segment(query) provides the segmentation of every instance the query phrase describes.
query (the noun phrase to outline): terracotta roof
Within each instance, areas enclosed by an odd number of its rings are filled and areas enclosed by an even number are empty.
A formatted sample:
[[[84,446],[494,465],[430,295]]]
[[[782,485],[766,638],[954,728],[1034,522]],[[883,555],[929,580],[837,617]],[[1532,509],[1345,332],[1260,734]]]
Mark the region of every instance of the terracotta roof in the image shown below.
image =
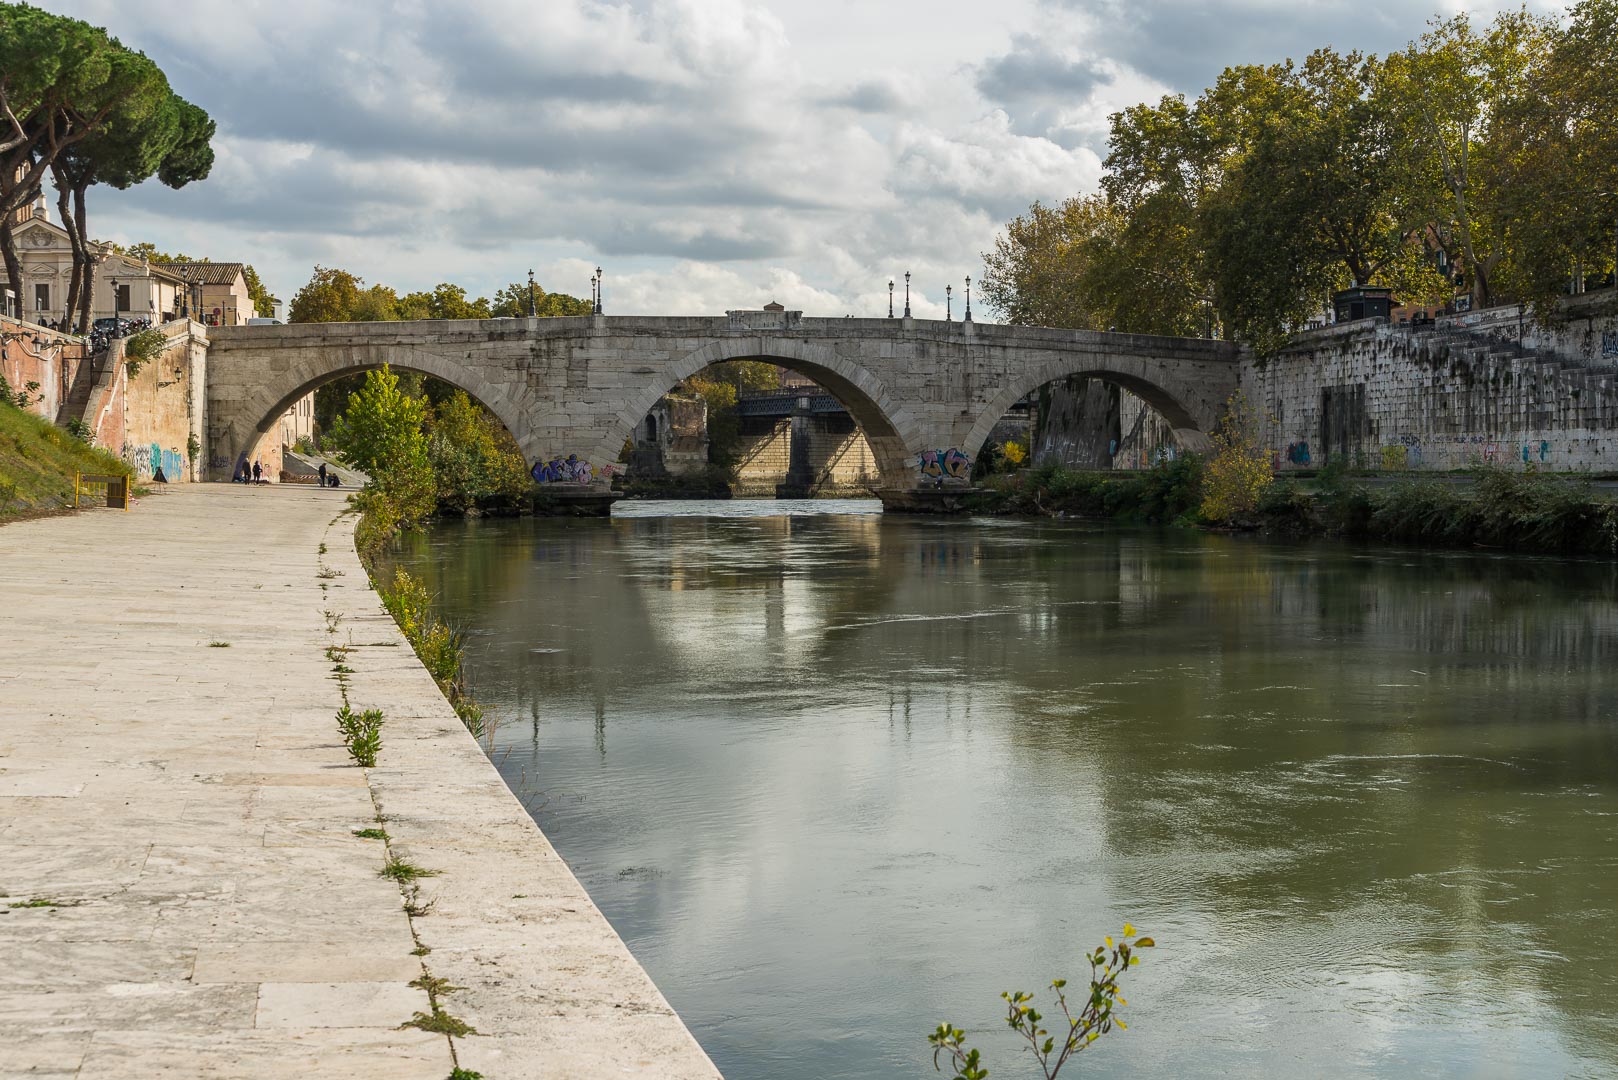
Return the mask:
[[[193,284],[208,285],[232,285],[239,274],[243,276],[243,264],[234,262],[224,263],[195,261],[191,262],[153,263],[153,267],[158,267],[168,273],[178,275]]]

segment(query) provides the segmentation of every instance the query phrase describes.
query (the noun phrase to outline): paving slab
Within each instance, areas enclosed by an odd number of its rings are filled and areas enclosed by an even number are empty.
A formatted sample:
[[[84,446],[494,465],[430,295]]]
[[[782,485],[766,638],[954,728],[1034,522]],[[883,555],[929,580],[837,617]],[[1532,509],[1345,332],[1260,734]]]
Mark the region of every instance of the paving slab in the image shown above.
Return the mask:
[[[443,1080],[457,1062],[494,1080],[607,1076],[710,1080],[718,1073],[450,709],[371,591],[355,555],[344,493],[221,485],[181,485],[139,502],[133,512],[97,511],[0,527],[0,581],[6,589],[6,651],[0,655],[0,1037],[0,1077],[323,1077]],[[376,769],[353,767],[333,726],[343,693],[325,649],[347,644],[348,693],[355,707],[384,709],[384,749]],[[428,973],[457,986],[439,1004],[481,1032],[454,1039],[399,1026],[431,1003],[420,981]],[[432,869],[409,913],[399,887],[378,873],[390,849]],[[353,833],[376,826],[380,807],[389,840],[363,839]]]

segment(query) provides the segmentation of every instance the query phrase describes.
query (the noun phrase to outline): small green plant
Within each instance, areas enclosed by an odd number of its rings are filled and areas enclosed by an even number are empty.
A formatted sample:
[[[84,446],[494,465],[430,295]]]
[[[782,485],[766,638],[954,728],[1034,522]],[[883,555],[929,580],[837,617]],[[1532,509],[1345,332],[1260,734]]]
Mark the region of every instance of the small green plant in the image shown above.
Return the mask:
[[[351,830],[352,835],[358,838],[387,841],[390,835],[383,829],[379,828],[365,828],[367,829]]]
[[[1126,1031],[1127,1025],[1114,1011],[1128,1002],[1119,994],[1118,978],[1140,962],[1134,951],[1156,945],[1151,937],[1137,937],[1135,928],[1126,922],[1121,940],[1115,944],[1112,936],[1085,957],[1091,966],[1090,993],[1076,1013],[1065,993],[1066,980],[1056,979],[1051,984],[1062,1017],[1052,1020],[1055,1034],[1042,1025],[1045,1019],[1032,1005],[1033,994],[1014,990],[1001,995],[1007,1006],[1006,1024],[1028,1044],[1046,1080],[1054,1080],[1070,1059],[1115,1027]],[[984,1080],[990,1075],[977,1049],[965,1046],[966,1032],[945,1021],[927,1040],[932,1045],[934,1069],[942,1072],[946,1063],[954,1073],[952,1080]]]
[[[28,900],[10,902],[7,906],[13,909],[53,908],[78,906],[82,901],[66,901],[43,898],[33,898]]]
[[[456,1067],[452,1071],[447,1080],[484,1080],[483,1074],[472,1070]]]
[[[417,879],[436,876],[441,872],[421,867],[397,855],[390,853],[379,875],[404,885]]]
[[[464,987],[453,985],[446,979],[425,972],[422,976],[410,982],[410,986],[427,991],[431,998],[435,998],[441,994],[446,994],[464,989]]]
[[[324,567],[316,574],[317,578],[325,580],[329,580],[339,576],[343,576],[343,572],[330,567]]]
[[[340,662],[333,665],[333,671],[340,675],[352,674],[356,670]]]
[[[211,641],[208,645],[209,648],[230,648],[232,643],[224,641]]]
[[[328,550],[326,543],[322,542],[319,546],[318,553],[322,555],[326,554]]]
[[[400,1025],[401,1028],[415,1028],[420,1030],[442,1034],[453,1037],[459,1037],[478,1033],[475,1029],[460,1019],[449,1014],[435,1004],[430,1015],[418,1011],[411,1019]]]
[[[429,955],[432,951],[430,947],[425,945],[419,945],[411,951],[411,955],[419,957]]]
[[[339,731],[351,756],[357,765],[368,768],[374,767],[382,744],[381,733],[383,714],[380,710],[370,709],[356,714],[346,703],[336,715]]]
[[[125,368],[130,378],[137,376],[145,364],[156,359],[162,352],[166,343],[165,337],[161,330],[151,328],[139,332],[124,339]]]
[[[94,438],[94,432],[90,425],[80,418],[69,418],[63,425],[66,431],[75,438],[87,444],[92,443]]]

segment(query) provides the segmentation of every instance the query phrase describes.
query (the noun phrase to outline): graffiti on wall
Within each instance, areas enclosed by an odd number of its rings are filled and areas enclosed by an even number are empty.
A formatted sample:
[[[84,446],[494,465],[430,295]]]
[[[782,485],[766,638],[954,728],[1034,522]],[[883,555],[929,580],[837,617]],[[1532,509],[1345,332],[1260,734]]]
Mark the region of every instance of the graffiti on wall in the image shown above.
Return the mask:
[[[536,462],[529,472],[537,483],[588,483],[597,478],[608,479],[620,474],[621,470],[617,464],[609,464],[598,468],[570,453],[566,459],[556,458],[546,462]]]
[[[1618,357],[1618,330],[1608,330],[1602,332],[1601,343],[1601,356],[1605,358]]]
[[[970,457],[955,448],[944,450],[932,450],[921,452],[918,463],[921,477],[941,481],[945,478],[970,479],[971,466]]]
[[[1293,465],[1304,466],[1311,464],[1311,456],[1309,444],[1305,441],[1289,443],[1286,454],[1286,460]]]
[[[1521,447],[1521,457],[1524,464],[1530,464],[1537,456],[1537,460],[1542,463],[1547,461],[1550,453],[1550,443],[1546,440],[1541,440],[1536,447],[1526,443]]]

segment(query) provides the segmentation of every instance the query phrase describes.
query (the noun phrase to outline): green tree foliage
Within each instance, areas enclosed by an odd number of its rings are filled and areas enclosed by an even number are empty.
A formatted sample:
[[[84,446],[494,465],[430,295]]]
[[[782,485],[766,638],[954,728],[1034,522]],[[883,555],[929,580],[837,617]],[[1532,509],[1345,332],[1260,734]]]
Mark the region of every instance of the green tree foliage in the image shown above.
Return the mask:
[[[539,317],[583,316],[591,314],[591,302],[561,293],[548,293],[536,284],[533,288],[534,313]],[[529,313],[529,285],[525,282],[516,282],[496,290],[490,305],[492,317],[526,317]]]
[[[1525,158],[1512,132],[1511,116],[1521,114],[1541,79],[1557,37],[1555,21],[1508,9],[1481,32],[1464,13],[1442,21],[1405,50],[1389,57],[1383,72],[1384,92],[1393,104],[1395,120],[1392,136],[1406,156],[1407,183],[1453,263],[1463,266],[1476,302],[1484,307],[1497,301],[1496,275],[1509,276],[1513,247],[1510,190],[1520,180]]]
[[[503,316],[516,317],[527,315],[528,289],[526,283],[507,285],[496,292],[494,300],[468,297],[464,287],[451,283],[440,283],[431,290],[400,294],[391,287],[379,283],[366,288],[364,280],[343,269],[316,266],[312,277],[293,298],[288,318],[295,322],[376,321],[443,319],[484,319]],[[555,316],[589,314],[590,303],[561,293],[549,294],[535,285],[536,306],[541,316]]]
[[[1009,224],[985,259],[983,298],[1011,322],[1178,334],[1219,333],[1268,350],[1325,310],[1330,293],[1351,283],[1388,286],[1406,303],[1444,302],[1459,284],[1481,306],[1519,298],[1545,307],[1572,284],[1603,278],[1618,260],[1618,41],[1618,0],[1579,0],[1564,21],[1508,10],[1483,27],[1463,15],[1438,20],[1406,48],[1385,58],[1319,49],[1300,62],[1231,66],[1202,95],[1134,105],[1114,115],[1100,194],[1030,208]]]
[[[358,469],[371,475],[385,489],[396,476],[428,470],[428,445],[422,426],[428,414],[425,401],[401,391],[398,376],[385,366],[366,373],[364,385],[349,398],[346,409],[329,433],[333,445]]]
[[[472,401],[464,391],[455,390],[433,408],[428,425],[429,457],[436,480],[438,505],[441,511],[463,514],[494,500],[515,504],[531,484],[524,461],[513,437],[488,411]]]
[[[204,114],[174,96],[162,71],[149,59],[89,24],[20,4],[0,4],[0,246],[11,287],[21,295],[21,278],[13,234],[13,214],[39,193],[48,174],[69,163],[76,174],[91,176],[83,181],[58,174],[59,183],[89,185],[100,170],[104,182],[136,183],[158,170],[163,181],[177,187],[206,173],[212,154],[206,148],[213,127]],[[166,171],[159,171],[171,152],[176,155]]]

